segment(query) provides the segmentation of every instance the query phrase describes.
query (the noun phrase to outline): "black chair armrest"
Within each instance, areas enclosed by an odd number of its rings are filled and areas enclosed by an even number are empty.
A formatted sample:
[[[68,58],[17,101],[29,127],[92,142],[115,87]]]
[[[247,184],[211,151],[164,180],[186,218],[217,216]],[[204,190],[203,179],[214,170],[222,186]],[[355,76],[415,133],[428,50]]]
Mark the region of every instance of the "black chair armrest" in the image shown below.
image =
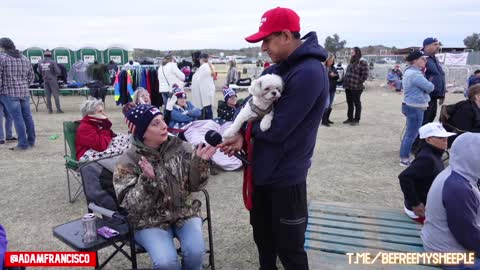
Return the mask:
[[[117,212],[110,210],[106,208],[101,207],[92,202],[90,202],[88,206],[89,209],[95,212],[111,218],[116,218],[114,217],[122,218],[123,220],[124,216]]]

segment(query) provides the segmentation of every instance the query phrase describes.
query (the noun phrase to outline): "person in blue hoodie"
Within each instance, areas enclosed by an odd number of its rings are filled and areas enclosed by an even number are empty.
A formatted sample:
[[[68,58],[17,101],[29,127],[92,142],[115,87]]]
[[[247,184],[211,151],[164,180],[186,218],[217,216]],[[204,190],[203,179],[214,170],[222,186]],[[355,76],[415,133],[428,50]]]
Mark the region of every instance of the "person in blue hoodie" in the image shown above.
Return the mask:
[[[428,37],[423,42],[423,51],[427,57],[426,69],[425,74],[426,78],[434,84],[434,90],[430,94],[431,99],[430,99],[427,110],[425,110],[423,124],[429,123],[434,121],[437,113],[437,101],[440,106],[444,103],[446,89],[445,74],[438,60],[434,55],[439,52],[440,46],[438,39],[432,37]]]
[[[436,177],[428,193],[425,215],[426,219],[420,235],[426,252],[475,252],[477,258],[474,265],[445,266],[444,269],[480,269],[480,261],[478,257],[480,250],[480,208],[480,153],[479,149],[480,141],[480,133],[465,133],[457,137],[453,144],[450,153],[449,166]]]
[[[410,166],[410,151],[411,153],[413,143],[418,135],[418,131],[423,122],[424,112],[427,109],[430,99],[429,93],[433,92],[434,85],[426,79],[421,70],[426,66],[426,57],[422,51],[413,51],[405,58],[409,64],[405,71],[405,74],[402,83],[404,87],[404,100],[402,104],[402,112],[406,118],[406,126],[405,131],[400,148],[400,166],[405,167]]]
[[[253,122],[251,134],[253,141],[252,178],[253,182],[252,205],[250,212],[250,222],[252,226],[254,240],[258,248],[260,269],[277,269],[276,262],[278,256],[285,269],[308,270],[308,258],[304,249],[305,233],[308,221],[306,180],[317,138],[317,132],[324,112],[329,103],[329,81],[326,70],[322,63],[326,60],[328,53],[319,43],[315,32],[311,32],[300,39],[300,17],[291,9],[278,7],[263,13],[258,33],[245,38],[250,44],[262,41],[261,50],[266,52],[275,64],[266,69],[263,74],[272,73],[281,76],[285,87],[281,98],[274,104],[275,112],[270,129],[264,132],[260,130],[259,121]],[[241,149],[245,141],[241,134],[227,139],[220,146],[221,150],[230,155]]]

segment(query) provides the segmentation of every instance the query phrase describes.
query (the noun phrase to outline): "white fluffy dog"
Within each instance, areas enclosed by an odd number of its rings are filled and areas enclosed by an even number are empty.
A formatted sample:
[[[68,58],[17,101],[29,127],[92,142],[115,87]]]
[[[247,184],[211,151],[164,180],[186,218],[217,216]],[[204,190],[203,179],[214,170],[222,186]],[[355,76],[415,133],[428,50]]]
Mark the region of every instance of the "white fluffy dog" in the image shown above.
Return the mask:
[[[226,138],[233,137],[240,129],[244,122],[254,119],[261,119],[260,128],[263,132],[269,129],[274,115],[273,102],[280,98],[283,90],[283,82],[280,76],[272,74],[266,74],[253,81],[251,85],[248,89],[252,97],[241,110],[230,127],[224,132],[223,137]]]

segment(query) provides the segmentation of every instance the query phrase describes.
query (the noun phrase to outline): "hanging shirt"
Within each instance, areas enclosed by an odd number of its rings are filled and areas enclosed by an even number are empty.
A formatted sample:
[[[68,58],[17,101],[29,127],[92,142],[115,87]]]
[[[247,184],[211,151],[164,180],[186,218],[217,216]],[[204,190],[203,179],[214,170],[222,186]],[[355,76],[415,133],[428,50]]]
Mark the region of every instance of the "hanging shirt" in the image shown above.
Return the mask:
[[[69,74],[69,81],[74,80],[83,84],[85,84],[90,81],[89,76],[88,78],[87,72],[88,64],[81,60],[77,62],[72,66],[72,67]]]

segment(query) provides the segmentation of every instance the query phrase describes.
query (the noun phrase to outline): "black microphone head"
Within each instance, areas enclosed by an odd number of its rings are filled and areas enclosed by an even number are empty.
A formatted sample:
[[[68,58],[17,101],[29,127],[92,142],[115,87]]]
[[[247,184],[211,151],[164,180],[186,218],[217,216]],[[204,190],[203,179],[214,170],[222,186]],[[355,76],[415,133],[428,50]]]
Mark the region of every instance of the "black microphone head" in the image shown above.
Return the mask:
[[[221,143],[223,139],[222,140],[222,136],[217,132],[213,130],[210,130],[206,132],[205,137],[205,141],[212,146],[214,146],[214,147]]]

